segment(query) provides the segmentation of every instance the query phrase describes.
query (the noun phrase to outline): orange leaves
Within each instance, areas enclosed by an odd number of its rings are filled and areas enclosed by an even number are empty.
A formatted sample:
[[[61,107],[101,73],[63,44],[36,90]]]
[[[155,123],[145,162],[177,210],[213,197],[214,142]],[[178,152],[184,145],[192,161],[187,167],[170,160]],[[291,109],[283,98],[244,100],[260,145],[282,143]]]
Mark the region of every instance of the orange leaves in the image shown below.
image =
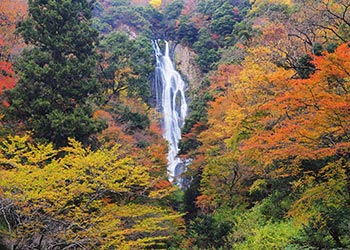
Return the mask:
[[[18,35],[15,35],[14,32],[16,27],[16,23],[23,19],[26,14],[27,8],[27,1],[23,0],[2,0],[0,6],[0,13],[1,17],[0,24],[0,48],[2,52],[6,51],[10,54],[17,54],[23,45],[19,40]],[[0,55],[1,58],[4,55]]]
[[[2,2],[0,6],[0,12],[2,13],[6,13],[9,20],[13,22],[17,20],[15,19],[22,14],[22,15],[26,12],[27,8],[26,1],[24,0],[2,0]]]
[[[158,180],[154,185],[154,190],[150,192],[149,196],[152,198],[158,198],[158,199],[166,197],[173,193],[175,190],[176,192],[177,187],[173,185],[167,180]]]
[[[348,89],[350,63],[345,59],[349,56],[350,50],[346,44],[339,47],[334,53],[315,58],[315,63],[318,70],[310,79],[302,80],[296,80],[286,79],[281,86],[275,85],[274,93],[277,95],[262,105],[263,110],[268,111],[268,115],[260,119],[265,129],[256,133],[245,142],[242,150],[258,150],[264,152],[264,162],[270,164],[274,161],[279,160],[286,159],[299,161],[301,159],[320,159],[336,154],[336,148],[338,143],[348,143],[349,125],[349,119],[350,109]]]
[[[313,59],[318,70],[308,79],[293,79],[294,72],[279,67],[272,63],[271,50],[267,47],[258,47],[250,50],[250,54],[246,57],[241,66],[221,65],[216,75],[211,78],[211,90],[215,97],[215,101],[211,102],[208,114],[208,122],[209,128],[199,135],[202,145],[199,149],[203,171],[201,185],[202,196],[198,198],[198,205],[204,207],[218,205],[222,200],[231,201],[237,199],[248,182],[243,181],[255,177],[260,178],[297,178],[301,175],[310,175],[304,171],[305,162],[321,162],[342,157],[349,157],[350,141],[350,64],[348,59],[350,55],[350,48],[345,44],[340,46],[334,53],[327,53]],[[194,160],[198,166],[198,158]]]
[[[115,143],[119,143],[128,146],[132,145],[136,143],[136,141],[132,136],[125,134],[121,126],[118,126],[114,124],[110,124],[108,128],[104,130],[100,136],[101,137],[100,140],[104,142],[107,145],[113,146]]]
[[[208,212],[211,204],[212,203],[212,199],[209,196],[205,195],[201,195],[197,197],[196,205],[203,211]]]
[[[219,65],[218,69],[215,75],[211,77],[212,84],[211,84],[210,88],[211,90],[215,90],[220,93],[221,92],[226,90],[233,85],[237,78],[239,73],[242,69],[242,67],[238,65],[230,65],[223,64]]]
[[[316,57],[313,62],[319,70],[315,74],[313,77],[315,80],[319,80],[325,87],[328,87],[335,92],[341,94],[349,94],[350,90],[350,61],[349,63],[350,51],[349,44],[344,44],[339,46],[334,53],[325,53],[325,56]]]
[[[111,114],[110,113],[103,110],[96,110],[93,115],[94,119],[103,119],[110,122],[111,120],[112,122],[113,118]]]
[[[160,180],[153,186],[157,189],[165,189],[170,187],[173,185],[167,180]]]

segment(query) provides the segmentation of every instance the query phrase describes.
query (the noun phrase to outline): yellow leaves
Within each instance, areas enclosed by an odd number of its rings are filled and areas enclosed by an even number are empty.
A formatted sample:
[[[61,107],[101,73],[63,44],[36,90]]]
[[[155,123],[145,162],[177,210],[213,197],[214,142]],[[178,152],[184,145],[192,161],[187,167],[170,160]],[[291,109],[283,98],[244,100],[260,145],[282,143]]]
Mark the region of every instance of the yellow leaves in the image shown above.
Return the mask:
[[[130,158],[120,158],[121,152],[120,145],[115,145],[111,150],[103,149],[93,152],[89,149],[78,150],[76,142],[72,141],[70,145],[75,145],[72,151],[72,147],[65,148],[65,152],[77,152],[74,154],[69,154],[59,162],[68,168],[71,172],[75,174],[74,179],[78,178],[81,185],[84,183],[84,187],[88,190],[106,189],[118,193],[130,192],[130,187],[136,186],[142,189],[150,184],[148,172],[145,167],[135,165],[134,161]]]
[[[19,208],[19,213],[26,217],[28,222],[21,224],[19,230],[29,238],[34,229],[39,232],[41,228],[51,226],[59,221],[63,226],[47,233],[52,233],[51,237],[70,242],[79,239],[85,239],[84,248],[93,249],[99,244],[100,249],[108,249],[112,247],[120,249],[142,249],[146,246],[161,246],[182,223],[179,219],[180,215],[157,204],[157,200],[172,192],[171,187],[161,185],[154,188],[155,179],[150,176],[150,170],[145,166],[139,164],[134,158],[124,156],[128,153],[117,144],[109,149],[102,148],[94,151],[89,148],[84,148],[80,142],[70,139],[68,146],[55,151],[50,144],[31,144],[28,136],[25,137],[9,137],[2,145],[0,153],[0,164],[5,167],[0,168],[0,192],[4,198],[12,199]],[[45,225],[41,224],[43,218],[45,218]],[[59,151],[61,156],[57,157]],[[66,229],[63,225],[67,225]]]
[[[68,138],[68,147],[63,147],[62,150],[63,151],[69,154],[78,155],[82,156],[85,155],[86,151],[87,150],[82,147],[82,143],[74,139],[70,138]]]
[[[28,145],[29,149],[29,152],[25,153],[24,156],[26,157],[29,164],[39,164],[56,156],[58,151],[54,149],[52,144],[43,145],[41,144],[36,145],[30,144]]]
[[[135,79],[134,80],[139,78],[139,76],[133,73],[133,69],[131,67],[127,66],[123,68],[121,68],[116,70],[114,74],[114,80],[115,86],[114,91],[119,93],[120,96],[125,98],[127,94],[127,89],[128,83],[131,79]],[[124,61],[126,60],[121,60]]]
[[[149,4],[155,8],[159,8],[161,6],[162,2],[162,0],[150,0],[149,3]]]
[[[142,249],[147,246],[153,246],[162,245],[162,241],[168,239],[170,235],[162,235],[162,232],[167,231],[179,216],[159,207],[146,204],[131,204],[116,206],[111,204],[101,208],[101,216],[102,218],[106,216],[109,219],[101,221],[98,217],[97,219],[96,228],[91,229],[96,234],[104,235],[102,241],[104,243],[102,249],[109,249],[110,246],[118,246],[118,249]],[[142,235],[143,233],[146,237],[138,237],[138,235]],[[131,238],[135,238],[135,241],[127,240]]]
[[[249,193],[252,194],[256,192],[258,192],[262,191],[266,188],[267,184],[267,181],[262,179],[259,179],[255,181],[254,182],[251,186],[249,190]]]
[[[292,0],[268,0],[270,4],[271,3],[285,4],[289,6],[292,4]]]
[[[17,135],[15,136],[10,136],[5,140],[1,143],[0,148],[3,154],[12,157],[14,161],[20,161],[24,154],[27,150],[26,143],[29,139],[29,135],[26,135],[22,137]]]
[[[258,12],[262,10],[264,10],[264,6],[273,4],[278,5],[286,5],[290,7],[293,3],[292,0],[250,0],[251,4],[252,2],[251,14],[257,13]]]
[[[144,114],[144,115],[148,113],[149,108],[147,104],[143,102],[141,98],[135,98],[125,95],[120,98],[120,100],[123,105],[123,106],[128,107],[131,112],[137,113]]]
[[[349,171],[350,167],[346,160],[342,158],[334,162],[331,162],[322,168],[319,172],[318,176],[307,175],[302,179],[295,182],[294,187],[298,190],[304,190],[300,198],[294,203],[289,212],[289,216],[293,216],[297,222],[305,224],[312,218],[320,222],[319,224],[326,226],[324,222],[329,218],[322,217],[322,209],[329,208],[336,209],[348,203],[347,182],[346,172]]]

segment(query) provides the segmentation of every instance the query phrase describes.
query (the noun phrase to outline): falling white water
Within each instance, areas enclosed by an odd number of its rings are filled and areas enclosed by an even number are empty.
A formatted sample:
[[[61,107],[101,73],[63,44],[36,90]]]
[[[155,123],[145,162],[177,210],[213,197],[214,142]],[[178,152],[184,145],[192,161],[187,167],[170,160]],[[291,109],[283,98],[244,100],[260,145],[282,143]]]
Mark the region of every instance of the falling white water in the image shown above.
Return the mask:
[[[163,54],[156,40],[152,42],[156,57],[156,67],[154,87],[156,100],[156,104],[163,116],[162,125],[164,132],[163,137],[168,141],[168,154],[167,158],[168,162],[168,175],[171,182],[175,181],[179,185],[181,186],[181,180],[180,176],[184,170],[184,165],[181,160],[177,155],[179,151],[178,144],[181,137],[181,129],[184,124],[185,117],[186,117],[188,108],[185,96],[185,83],[178,72],[175,69],[169,54],[169,45],[167,41],[165,41],[165,49]]]

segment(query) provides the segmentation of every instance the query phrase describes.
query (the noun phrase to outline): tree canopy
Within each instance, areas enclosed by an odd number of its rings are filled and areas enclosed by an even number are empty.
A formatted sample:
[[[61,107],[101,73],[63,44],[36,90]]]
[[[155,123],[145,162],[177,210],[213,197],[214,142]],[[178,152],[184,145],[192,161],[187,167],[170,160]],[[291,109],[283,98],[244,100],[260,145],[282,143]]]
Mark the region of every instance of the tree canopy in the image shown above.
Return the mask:
[[[92,119],[92,111],[94,99],[100,92],[100,85],[97,81],[94,72],[97,56],[94,48],[98,42],[98,32],[90,26],[91,10],[90,4],[86,0],[78,1],[67,0],[62,2],[52,1],[29,1],[29,17],[19,24],[18,32],[22,35],[24,40],[29,46],[24,52],[17,65],[17,69],[20,73],[18,82],[14,89],[7,91],[7,99],[9,106],[5,119],[12,123],[23,123],[27,129],[32,131],[35,138],[51,141],[58,145],[66,145],[68,137],[73,137],[86,142],[89,136],[99,130],[100,124]]]
[[[162,0],[27,0],[3,1],[0,7],[0,225],[0,249],[171,249],[248,249],[331,250],[350,249],[350,62],[350,3],[346,0]],[[151,42],[154,38],[168,40],[175,65],[193,85],[188,86],[189,113],[182,131],[179,156],[186,164],[181,188],[167,180],[167,144],[162,136],[161,117],[153,103],[151,81],[154,76],[155,58]]]

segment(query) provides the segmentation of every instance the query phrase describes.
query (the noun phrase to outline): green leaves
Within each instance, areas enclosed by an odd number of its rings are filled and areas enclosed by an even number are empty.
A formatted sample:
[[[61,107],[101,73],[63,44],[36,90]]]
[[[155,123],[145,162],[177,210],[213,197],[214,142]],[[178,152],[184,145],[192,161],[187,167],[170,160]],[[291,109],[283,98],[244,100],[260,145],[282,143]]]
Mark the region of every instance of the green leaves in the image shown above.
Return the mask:
[[[147,102],[150,96],[149,76],[154,69],[152,64],[153,54],[151,44],[148,39],[144,37],[140,37],[136,39],[129,39],[126,33],[120,32],[112,32],[105,37],[101,42],[99,48],[104,57],[100,65],[103,69],[104,76],[106,83],[104,86],[108,96],[108,92],[111,92],[115,95],[119,95],[119,93],[122,89],[126,89],[127,95],[129,97],[141,97],[143,101]]]
[[[82,0],[74,1],[70,0],[56,1],[29,1],[29,17],[21,23],[18,30],[24,38],[26,42],[34,47],[24,52],[17,66],[21,76],[15,88],[7,92],[8,101],[10,105],[5,118],[6,122],[23,122],[27,130],[33,131],[33,136],[37,139],[50,141],[58,146],[66,145],[68,137],[74,137],[86,143],[90,135],[102,128],[101,124],[92,119],[92,105],[95,100],[93,98],[100,94],[100,86],[97,82],[94,72],[97,56],[94,48],[98,41],[97,31],[90,26],[91,11],[88,1]]]

